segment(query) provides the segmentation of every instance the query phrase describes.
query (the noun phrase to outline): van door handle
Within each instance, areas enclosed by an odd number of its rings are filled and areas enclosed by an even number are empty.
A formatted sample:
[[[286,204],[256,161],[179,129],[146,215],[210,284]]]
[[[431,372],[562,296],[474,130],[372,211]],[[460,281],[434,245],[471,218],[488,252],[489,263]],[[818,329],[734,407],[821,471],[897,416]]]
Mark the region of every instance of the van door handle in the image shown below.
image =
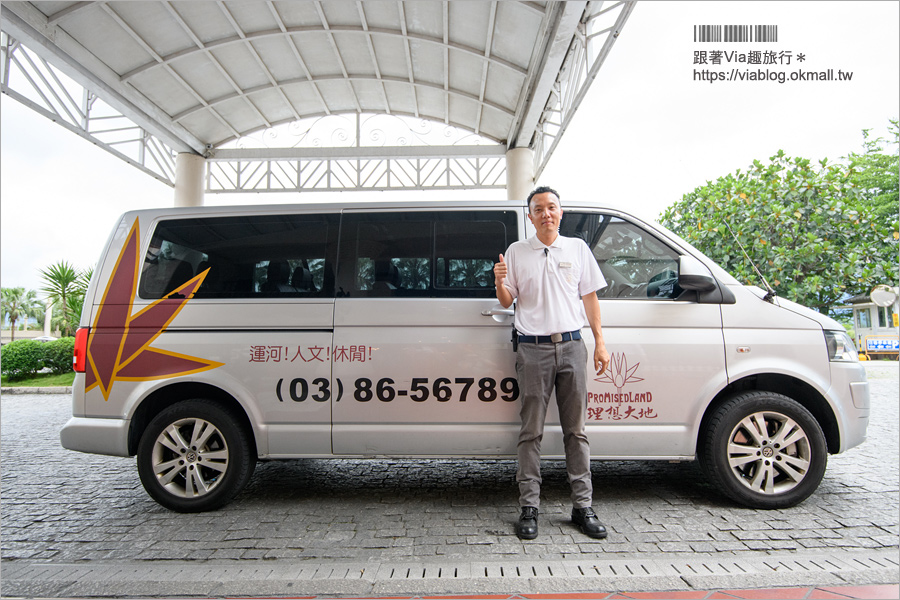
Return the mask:
[[[489,310],[485,310],[480,313],[484,316],[514,316],[515,312],[514,309],[491,309]]]

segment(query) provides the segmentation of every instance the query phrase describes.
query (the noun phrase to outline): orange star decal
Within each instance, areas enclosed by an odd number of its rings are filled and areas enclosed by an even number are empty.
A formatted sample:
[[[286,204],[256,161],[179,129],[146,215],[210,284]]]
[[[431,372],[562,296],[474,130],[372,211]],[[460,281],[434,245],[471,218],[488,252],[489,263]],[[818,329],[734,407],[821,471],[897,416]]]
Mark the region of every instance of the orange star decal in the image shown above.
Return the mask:
[[[87,343],[85,390],[89,391],[98,385],[105,400],[108,400],[112,386],[117,380],[138,381],[160,379],[200,372],[218,367],[225,364],[150,347],[151,343],[162,334],[198,289],[208,273],[207,269],[136,314],[132,315],[138,280],[140,257],[139,227],[137,219],[131,229],[117,261],[104,294]]]

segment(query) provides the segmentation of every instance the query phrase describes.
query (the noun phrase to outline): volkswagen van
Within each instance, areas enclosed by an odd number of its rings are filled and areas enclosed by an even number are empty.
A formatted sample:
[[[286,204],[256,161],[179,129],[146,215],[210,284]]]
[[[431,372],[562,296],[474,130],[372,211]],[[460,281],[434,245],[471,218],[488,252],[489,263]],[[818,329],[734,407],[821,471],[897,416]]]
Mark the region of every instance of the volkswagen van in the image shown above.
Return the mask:
[[[515,457],[519,422],[519,394],[511,338],[514,307],[503,309],[495,298],[492,265],[511,243],[534,234],[524,201],[300,205],[178,208],[126,212],[115,225],[90,282],[76,339],[73,415],[60,434],[63,447],[76,451],[136,458],[138,474],[148,494],[171,511],[209,511],[227,504],[248,482],[258,461],[323,457],[460,457],[469,459]],[[590,247],[608,284],[598,292],[610,367],[601,375],[588,372],[587,432],[594,459],[699,461],[713,484],[734,501],[754,508],[794,506],[814,492],[823,477],[828,457],[864,442],[869,415],[869,388],[855,349],[841,325],[821,314],[739,282],[675,234],[621,210],[565,201],[561,234],[583,239]],[[551,409],[542,448],[546,459],[565,456],[557,414]]]

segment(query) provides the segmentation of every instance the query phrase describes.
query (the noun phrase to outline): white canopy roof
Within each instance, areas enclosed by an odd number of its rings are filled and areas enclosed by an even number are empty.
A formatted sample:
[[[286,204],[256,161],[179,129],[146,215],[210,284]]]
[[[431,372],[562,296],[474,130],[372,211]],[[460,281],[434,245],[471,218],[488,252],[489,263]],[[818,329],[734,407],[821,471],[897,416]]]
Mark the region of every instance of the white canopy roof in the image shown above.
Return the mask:
[[[53,85],[52,78],[27,67],[19,42],[46,62],[47,73],[58,69],[119,113],[174,152],[191,152],[214,158],[216,150],[251,133],[307,118],[350,113],[402,115],[443,123],[473,133],[498,152],[517,147],[533,147],[539,173],[631,11],[633,2],[592,2],[267,0],[198,1],[4,2],[2,6],[4,41],[3,91],[112,150],[120,151],[102,128],[85,126],[91,115],[91,103],[76,98],[67,112],[50,93],[33,91]],[[256,148],[252,154],[254,160],[286,159],[283,150],[270,156]],[[170,175],[129,156],[129,160],[165,179]],[[230,150],[228,160],[241,160],[240,151]],[[471,155],[484,156],[487,149],[482,147]]]

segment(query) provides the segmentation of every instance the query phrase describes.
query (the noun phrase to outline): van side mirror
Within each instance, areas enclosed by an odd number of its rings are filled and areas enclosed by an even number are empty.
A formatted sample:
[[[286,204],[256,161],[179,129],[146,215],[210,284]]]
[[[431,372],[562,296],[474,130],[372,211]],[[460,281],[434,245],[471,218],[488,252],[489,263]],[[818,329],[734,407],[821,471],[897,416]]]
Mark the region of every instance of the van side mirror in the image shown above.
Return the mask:
[[[682,289],[689,290],[694,290],[700,292],[709,292],[717,289],[718,285],[708,268],[693,256],[685,255],[679,256],[679,267],[678,284]]]

